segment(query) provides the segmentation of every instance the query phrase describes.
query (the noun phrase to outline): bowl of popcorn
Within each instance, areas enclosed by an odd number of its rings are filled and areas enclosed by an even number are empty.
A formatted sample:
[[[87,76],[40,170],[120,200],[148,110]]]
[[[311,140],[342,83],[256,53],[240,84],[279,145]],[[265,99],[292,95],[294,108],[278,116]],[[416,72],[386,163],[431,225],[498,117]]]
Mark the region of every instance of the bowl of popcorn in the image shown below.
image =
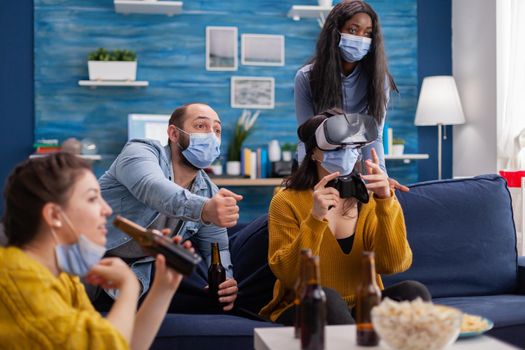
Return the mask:
[[[410,302],[408,301],[398,302],[385,298],[382,303],[372,310],[372,320],[374,328],[385,345],[394,350],[437,350],[446,348],[456,340],[460,332],[463,316],[461,312],[454,308],[438,305],[422,301],[420,298]]]

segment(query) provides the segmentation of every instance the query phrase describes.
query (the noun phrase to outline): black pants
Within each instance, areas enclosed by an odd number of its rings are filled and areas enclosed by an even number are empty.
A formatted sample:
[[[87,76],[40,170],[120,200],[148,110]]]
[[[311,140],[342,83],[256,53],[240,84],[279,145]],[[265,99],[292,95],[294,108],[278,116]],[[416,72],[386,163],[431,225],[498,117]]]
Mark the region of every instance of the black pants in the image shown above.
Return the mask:
[[[323,288],[326,295],[326,309],[327,325],[355,324],[352,311],[336,290],[329,288]],[[425,301],[431,301],[431,296],[427,288],[421,283],[414,281],[404,281],[386,288],[382,292],[382,298],[389,298],[396,301],[413,300],[419,297]],[[294,306],[284,311],[275,322],[290,326],[294,324],[295,311],[296,307]]]

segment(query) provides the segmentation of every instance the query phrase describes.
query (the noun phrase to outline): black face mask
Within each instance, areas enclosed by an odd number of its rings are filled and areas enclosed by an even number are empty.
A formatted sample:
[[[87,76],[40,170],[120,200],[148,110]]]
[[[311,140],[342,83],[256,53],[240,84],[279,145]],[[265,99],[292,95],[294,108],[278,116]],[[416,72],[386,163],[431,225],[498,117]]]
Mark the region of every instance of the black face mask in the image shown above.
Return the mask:
[[[348,175],[338,177],[332,180],[327,183],[326,187],[332,187],[338,190],[339,194],[341,198],[348,198],[353,197],[363,203],[369,203],[369,194],[364,182],[359,174],[355,172]]]

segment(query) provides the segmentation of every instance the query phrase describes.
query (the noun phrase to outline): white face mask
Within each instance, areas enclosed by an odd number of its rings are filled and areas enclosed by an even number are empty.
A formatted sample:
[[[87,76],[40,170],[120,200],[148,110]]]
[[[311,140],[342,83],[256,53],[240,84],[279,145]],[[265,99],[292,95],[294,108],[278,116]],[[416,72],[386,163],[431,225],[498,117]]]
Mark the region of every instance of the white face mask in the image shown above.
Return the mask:
[[[369,51],[371,46],[372,40],[371,38],[363,37],[345,33],[341,33],[341,38],[339,44],[340,53],[344,61],[349,62],[356,62],[361,60],[367,55]]]
[[[323,151],[323,160],[320,165],[330,173],[339,172],[341,176],[350,174],[352,171],[356,163],[359,156],[359,150],[349,147],[341,149],[332,151]]]
[[[90,240],[83,234],[78,234],[66,214],[62,211],[62,215],[68,227],[78,238],[77,242],[69,245],[56,243],[55,250],[57,259],[57,263],[61,271],[65,272],[71,275],[76,275],[83,278],[91,269],[95,265],[100,261],[106,252],[106,248],[95,243]],[[55,231],[51,230],[53,235],[56,237]]]

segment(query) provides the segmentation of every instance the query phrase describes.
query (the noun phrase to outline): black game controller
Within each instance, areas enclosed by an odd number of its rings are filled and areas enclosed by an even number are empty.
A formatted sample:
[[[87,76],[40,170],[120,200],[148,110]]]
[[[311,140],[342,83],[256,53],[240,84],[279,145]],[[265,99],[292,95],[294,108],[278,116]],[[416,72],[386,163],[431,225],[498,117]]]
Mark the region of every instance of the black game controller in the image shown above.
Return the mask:
[[[353,197],[363,203],[369,203],[369,194],[364,182],[359,174],[355,173],[351,173],[351,174],[343,176],[338,177],[332,180],[327,183],[326,187],[332,187],[339,191],[340,198],[348,198]]]

